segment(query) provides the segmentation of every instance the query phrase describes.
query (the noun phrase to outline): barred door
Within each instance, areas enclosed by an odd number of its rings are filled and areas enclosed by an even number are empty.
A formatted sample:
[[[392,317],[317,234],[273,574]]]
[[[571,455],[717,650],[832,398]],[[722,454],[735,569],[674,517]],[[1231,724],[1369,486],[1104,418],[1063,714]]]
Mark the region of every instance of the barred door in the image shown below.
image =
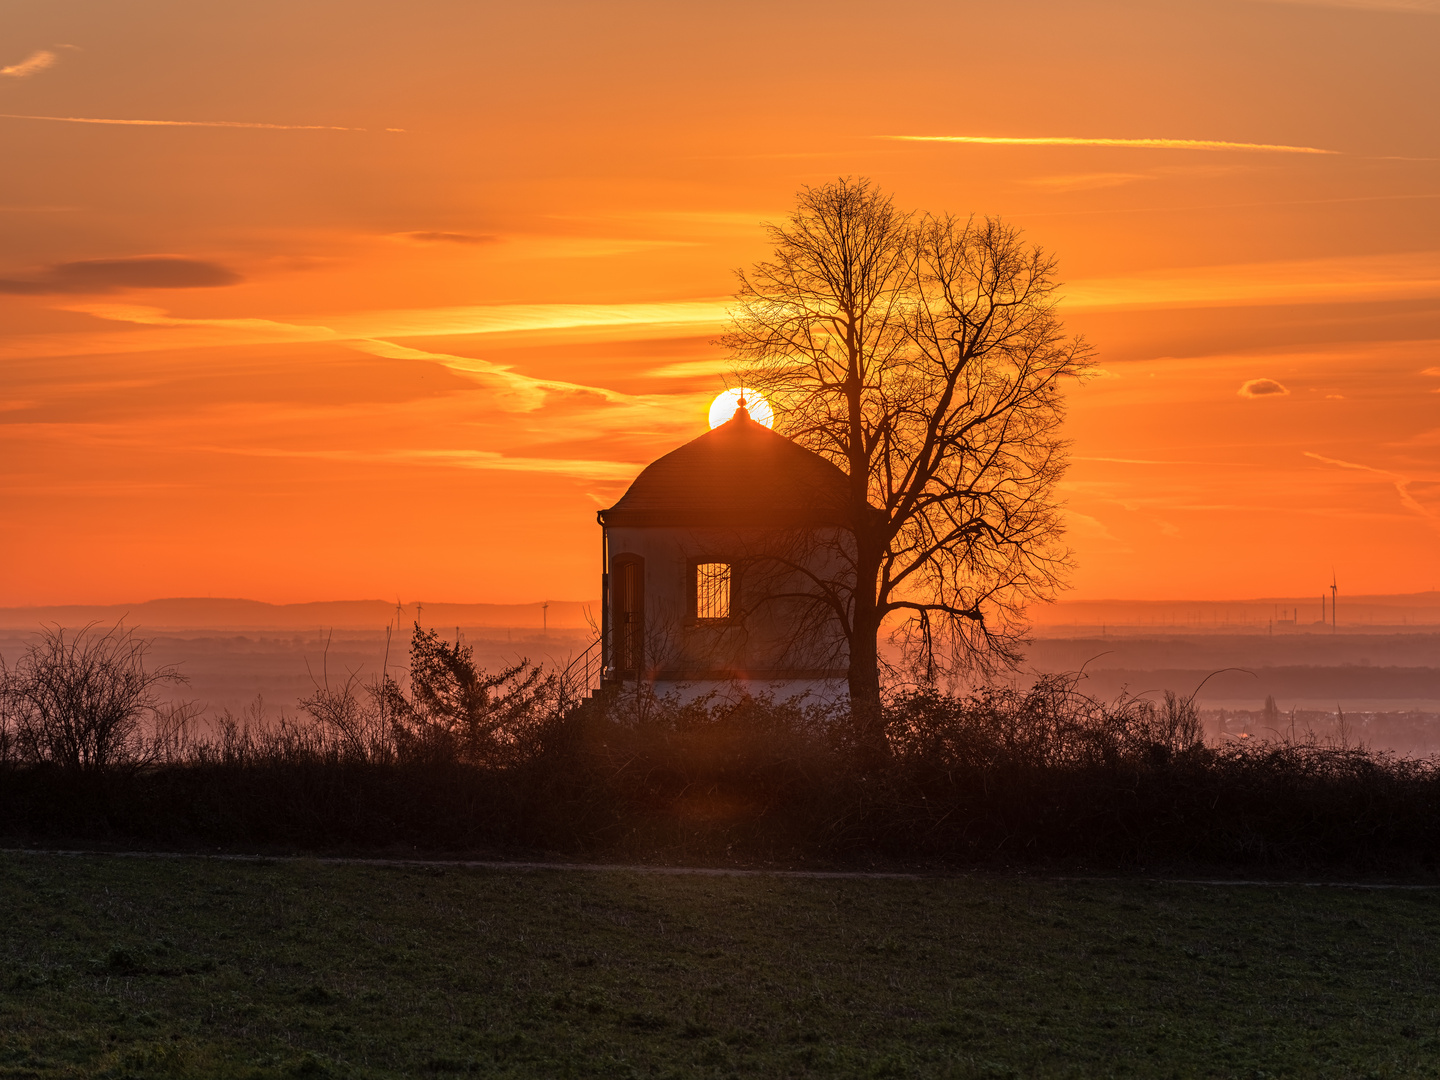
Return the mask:
[[[617,675],[621,678],[638,679],[643,666],[644,616],[644,560],[637,556],[626,556],[616,560],[614,592],[615,632],[615,666]]]

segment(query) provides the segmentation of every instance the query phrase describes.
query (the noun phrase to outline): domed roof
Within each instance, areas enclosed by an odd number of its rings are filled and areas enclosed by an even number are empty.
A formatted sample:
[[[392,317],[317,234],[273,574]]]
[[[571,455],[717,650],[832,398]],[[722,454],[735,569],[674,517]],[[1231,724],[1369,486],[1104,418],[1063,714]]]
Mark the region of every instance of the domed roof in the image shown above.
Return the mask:
[[[753,420],[742,406],[730,420],[646,466],[617,504],[599,515],[608,526],[787,526],[846,525],[849,479],[839,467]]]

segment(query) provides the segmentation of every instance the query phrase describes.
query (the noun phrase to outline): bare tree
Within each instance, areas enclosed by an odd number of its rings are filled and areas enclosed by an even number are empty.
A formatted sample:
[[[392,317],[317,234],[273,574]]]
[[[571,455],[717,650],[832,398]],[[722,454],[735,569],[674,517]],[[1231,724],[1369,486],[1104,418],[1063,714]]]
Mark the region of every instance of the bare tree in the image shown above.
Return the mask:
[[[166,702],[159,691],[164,684],[187,681],[174,667],[146,668],[146,656],[151,643],[119,625],[100,632],[89,626],[70,633],[60,627],[44,628],[11,669],[0,656],[0,725],[11,732],[19,758],[34,763],[49,762],[76,773],[97,774],[118,766],[144,764],[156,749],[165,745],[192,714],[191,706]]]
[[[1080,338],[1067,339],[1055,309],[1055,261],[1000,220],[906,215],[867,181],[842,180],[800,192],[798,207],[784,224],[768,226],[774,257],[742,273],[726,344],[745,384],[767,393],[783,433],[838,464],[850,476],[850,535],[837,551],[845,573],[810,581],[810,597],[840,620],[849,648],[849,688],[857,725],[871,749],[882,745],[878,638],[888,621],[914,670],[929,683],[943,673],[993,669],[1017,662],[1027,603],[1054,595],[1068,567],[1055,489],[1065,467],[1062,386],[1089,364],[1090,350]]]

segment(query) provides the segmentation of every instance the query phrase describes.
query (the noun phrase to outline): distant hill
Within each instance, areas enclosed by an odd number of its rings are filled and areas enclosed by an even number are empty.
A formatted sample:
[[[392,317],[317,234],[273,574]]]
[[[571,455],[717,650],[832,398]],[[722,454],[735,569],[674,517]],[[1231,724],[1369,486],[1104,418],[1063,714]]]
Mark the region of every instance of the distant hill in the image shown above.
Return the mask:
[[[115,605],[73,605],[0,608],[0,629],[32,629],[44,623],[71,627],[90,623],[113,624],[123,619],[128,626],[162,630],[255,630],[380,629],[397,622],[407,629],[418,617],[425,626],[452,628],[581,628],[587,627],[586,611],[595,611],[598,623],[598,602],[551,601],[545,611],[540,604],[467,604],[414,602],[401,605],[381,600],[333,601],[278,605],[243,599],[211,598],[174,598]]]
[[[412,602],[401,605],[381,600],[330,601],[292,604],[271,604],[252,600],[219,598],[169,598],[128,604],[43,606],[0,608],[0,629],[33,629],[42,624],[75,626],[93,622],[111,624],[124,619],[127,625],[158,630],[308,630],[325,629],[380,630],[397,622],[407,628],[418,616],[424,625],[442,628],[587,629],[587,611],[598,624],[599,601],[550,601],[546,612],[540,602],[525,604],[471,604]],[[1046,636],[1100,628],[1164,633],[1311,632],[1320,629],[1321,605],[1319,593],[1312,597],[1287,597],[1216,601],[1144,601],[1122,600],[1065,601],[1032,607],[1029,613],[1037,633]],[[1356,632],[1378,629],[1440,628],[1440,590],[1408,594],[1340,596],[1338,630]],[[1327,595],[1325,629],[1330,623]]]

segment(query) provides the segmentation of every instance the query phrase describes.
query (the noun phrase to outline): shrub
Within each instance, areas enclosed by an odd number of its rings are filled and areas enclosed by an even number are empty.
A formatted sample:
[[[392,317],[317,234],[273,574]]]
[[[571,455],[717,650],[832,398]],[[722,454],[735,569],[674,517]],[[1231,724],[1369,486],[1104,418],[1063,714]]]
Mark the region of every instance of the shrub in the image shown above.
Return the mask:
[[[1066,768],[1108,766],[1139,759],[1166,761],[1178,755],[1199,753],[1203,748],[1201,720],[1192,700],[1167,691],[1162,703],[1126,696],[1108,704],[1080,693],[1078,674],[1043,675],[1031,688],[986,687],[963,699],[928,690],[899,695],[887,711],[887,737],[895,757],[902,762],[978,767]]]
[[[515,763],[533,752],[540,729],[560,711],[559,677],[524,660],[493,675],[475,666],[471,646],[448,642],[416,623],[412,635],[408,688],[387,675],[364,685],[353,673],[337,688],[326,678],[299,706],[335,744],[333,750],[353,760],[447,762],[496,767]]]
[[[713,695],[683,704],[630,686],[571,709],[556,695],[553,677],[525,663],[494,675],[476,669],[468,649],[418,629],[409,680],[318,684],[299,717],[221,714],[209,735],[143,739],[138,728],[115,725],[104,753],[89,753],[81,771],[47,768],[57,757],[14,722],[18,689],[42,669],[32,658],[5,672],[6,729],[26,750],[0,769],[0,817],[11,837],[93,837],[184,844],[550,853],[658,861],[819,863],[1055,861],[1068,864],[1427,865],[1440,850],[1440,761],[1399,758],[1306,735],[1206,746],[1191,699],[1096,701],[1072,675],[1044,678],[1030,689],[986,688],[963,698],[927,692],[898,695],[885,709],[887,756],[877,761],[847,741],[852,728],[827,710],[758,697]]]
[[[524,660],[493,675],[476,668],[470,646],[443,641],[435,631],[422,629],[417,622],[412,637],[409,694],[387,676],[376,695],[379,708],[388,719],[398,753],[403,757],[459,761],[471,764],[501,766],[521,760],[533,749],[538,730],[557,709],[559,698],[559,678]]]
[[[56,765],[73,774],[98,774],[146,763],[176,739],[194,710],[162,700],[160,688],[166,684],[186,682],[174,667],[146,668],[146,655],[150,644],[119,625],[99,632],[92,625],[70,634],[63,628],[44,628],[11,669],[0,656],[0,748],[24,763]]]

